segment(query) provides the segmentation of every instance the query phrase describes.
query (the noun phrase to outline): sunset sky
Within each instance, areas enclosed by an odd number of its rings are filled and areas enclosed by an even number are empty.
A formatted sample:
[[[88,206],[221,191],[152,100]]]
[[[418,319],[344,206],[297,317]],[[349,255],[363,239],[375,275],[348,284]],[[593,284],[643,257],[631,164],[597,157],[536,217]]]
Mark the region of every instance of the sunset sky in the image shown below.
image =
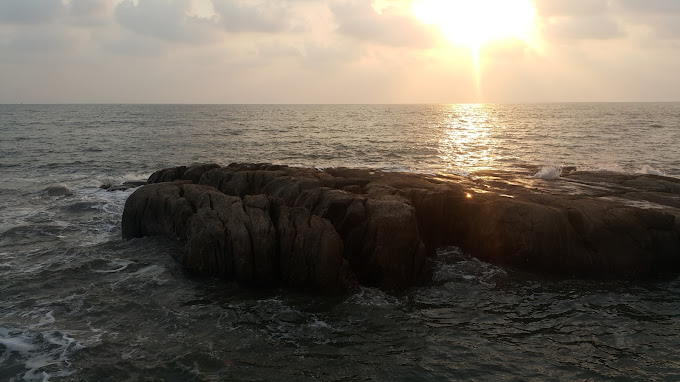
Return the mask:
[[[0,103],[430,103],[604,101],[680,101],[680,0],[223,0],[0,0]]]

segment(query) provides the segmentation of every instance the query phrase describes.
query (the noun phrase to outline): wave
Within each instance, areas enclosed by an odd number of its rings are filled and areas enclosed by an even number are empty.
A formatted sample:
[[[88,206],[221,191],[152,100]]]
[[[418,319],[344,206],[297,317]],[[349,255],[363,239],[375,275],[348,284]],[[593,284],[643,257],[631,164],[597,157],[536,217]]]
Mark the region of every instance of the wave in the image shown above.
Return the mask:
[[[562,168],[557,166],[546,166],[542,168],[535,174],[532,176],[535,178],[547,180],[554,180],[560,177],[562,172]]]
[[[37,332],[29,331],[15,331],[0,327],[0,344],[5,350],[0,356],[0,364],[7,370],[15,371],[26,370],[23,375],[23,381],[47,381],[52,377],[63,377],[71,375],[76,371],[70,368],[71,364],[68,359],[70,355],[85,347],[82,343],[76,340],[68,334],[57,330],[50,330]]]
[[[637,171],[637,173],[644,174],[666,176],[664,172],[649,165],[644,165],[641,169]]]
[[[677,175],[670,174],[650,165],[645,165],[638,170],[633,171],[631,170],[626,170],[619,165],[613,164],[603,165],[589,167],[579,167],[578,170],[583,171],[606,172],[625,174],[644,174],[673,177],[677,177]],[[549,165],[540,168],[533,176],[533,178],[548,180],[554,180],[559,178],[564,175],[576,170],[576,167],[566,167]]]

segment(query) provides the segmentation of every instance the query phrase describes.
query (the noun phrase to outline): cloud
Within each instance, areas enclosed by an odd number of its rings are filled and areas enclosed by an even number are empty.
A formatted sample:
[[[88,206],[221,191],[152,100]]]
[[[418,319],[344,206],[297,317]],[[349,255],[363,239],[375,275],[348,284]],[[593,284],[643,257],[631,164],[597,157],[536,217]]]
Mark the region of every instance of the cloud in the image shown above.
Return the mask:
[[[535,4],[537,12],[541,17],[572,16],[589,16],[602,15],[606,13],[609,4],[607,0],[535,0]]]
[[[671,17],[667,16],[665,17],[661,17],[655,21],[655,27],[656,35],[661,38],[668,39],[680,39],[680,17],[676,16]]]
[[[331,44],[325,44],[313,42],[308,42],[304,44],[302,65],[308,68],[325,68],[341,66],[349,62],[354,61],[365,54],[365,50],[359,45],[346,42],[338,42]]]
[[[634,12],[651,13],[657,14],[680,13],[680,1],[674,0],[616,0],[615,4],[623,8]]]
[[[543,26],[543,32],[549,39],[568,40],[600,39],[610,39],[624,37],[626,33],[624,29],[617,20],[610,17],[602,16],[583,16],[581,17],[563,18],[549,19]]]
[[[254,32],[273,33],[286,31],[291,29],[294,21],[294,15],[291,10],[289,2],[282,1],[250,0],[252,1],[236,0],[212,0],[212,4],[219,21],[219,25],[230,32]]]
[[[87,26],[102,25],[107,22],[110,17],[110,0],[70,0],[66,1],[60,0],[0,0],[0,24],[21,25],[35,26],[58,22],[68,25],[74,25]]]
[[[648,0],[644,1],[626,0],[618,0],[612,4],[620,16],[626,23],[638,27],[646,28],[654,38],[665,40],[676,39],[680,39],[680,1],[674,0]]]
[[[104,39],[100,41],[101,47],[107,51],[118,55],[134,57],[142,57],[151,58],[161,56],[166,54],[168,50],[165,43],[152,38],[153,37],[134,35],[130,32],[128,32],[112,38]]]
[[[212,21],[189,15],[192,8],[191,0],[143,0],[136,4],[129,0],[117,4],[115,11],[116,20],[122,25],[130,30],[143,35],[152,36],[165,41],[188,43],[195,43],[212,41],[216,38],[212,26]]]
[[[375,10],[369,1],[358,1],[360,2],[343,3],[331,5],[331,9],[338,24],[338,33],[362,41],[373,42],[386,45],[425,48],[433,46],[436,39],[435,30],[416,20],[414,16],[401,13],[394,7],[385,8],[380,14]]]
[[[3,51],[12,52],[12,55],[7,55],[6,59],[21,59],[21,57],[13,57],[11,56],[30,54],[39,54],[43,56],[50,55],[62,55],[76,48],[78,40],[72,33],[56,26],[47,25],[27,28],[25,27],[15,29],[5,35],[4,44],[0,45]]]
[[[500,40],[482,46],[478,68],[470,48],[448,44],[435,26],[424,25],[411,14],[411,0],[0,0],[0,102],[410,102],[646,100],[680,100],[680,80],[670,75],[680,61],[680,0],[536,0],[538,35],[536,47],[521,40]],[[484,98],[476,98],[478,73]]]
[[[630,37],[632,33],[639,33],[639,28],[650,31],[655,38],[668,39],[680,38],[680,1],[676,0],[536,0],[536,8],[541,21],[541,28],[544,34],[548,39],[566,41],[611,39],[615,38]]]
[[[61,16],[64,8],[61,0],[2,0],[0,3],[0,23],[15,24],[37,24],[49,22]]]
[[[302,4],[306,2],[296,2],[265,0],[215,0],[203,2],[202,14],[197,15],[194,0],[145,0],[137,2],[125,0],[116,6],[115,13],[116,20],[126,28],[139,34],[153,37],[170,42],[195,43],[214,42],[225,38],[224,33],[237,34],[247,33],[276,34],[277,38],[297,27],[299,32],[304,23],[295,12],[294,4]]]
[[[572,41],[581,40],[603,40],[623,37],[627,34],[625,28],[612,10],[610,1],[604,0],[537,0],[535,4],[540,20],[540,27],[544,37],[550,40]]]
[[[111,8],[109,0],[70,0],[67,6],[69,23],[82,26],[100,26],[105,24],[109,21],[111,14]]]

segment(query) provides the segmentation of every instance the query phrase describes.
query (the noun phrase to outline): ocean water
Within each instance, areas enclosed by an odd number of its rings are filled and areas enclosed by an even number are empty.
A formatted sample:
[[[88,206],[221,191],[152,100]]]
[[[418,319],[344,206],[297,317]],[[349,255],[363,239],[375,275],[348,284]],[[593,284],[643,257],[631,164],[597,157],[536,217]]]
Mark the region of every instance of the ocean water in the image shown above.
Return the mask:
[[[343,166],[473,176],[480,171],[505,171],[520,179],[555,178],[563,166],[680,176],[680,103],[643,104],[424,105],[0,105],[0,381],[146,381],[385,380],[441,381],[456,380],[556,380],[680,381],[680,278],[639,282],[615,281],[556,280],[486,264],[454,247],[440,249],[433,284],[392,293],[366,287],[351,295],[330,297],[271,290],[251,290],[217,279],[198,278],[184,272],[172,259],[181,249],[176,241],[155,237],[122,241],[119,224],[125,199],[133,191],[107,192],[98,186],[144,179],[159,168],[196,163],[264,162],[315,167]]]

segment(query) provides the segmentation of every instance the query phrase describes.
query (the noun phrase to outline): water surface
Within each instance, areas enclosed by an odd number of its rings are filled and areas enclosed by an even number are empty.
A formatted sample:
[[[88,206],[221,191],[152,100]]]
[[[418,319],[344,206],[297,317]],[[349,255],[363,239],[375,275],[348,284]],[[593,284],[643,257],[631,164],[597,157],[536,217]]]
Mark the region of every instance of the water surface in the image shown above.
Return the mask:
[[[120,221],[124,201],[131,191],[111,193],[99,188],[101,184],[143,179],[159,168],[196,163],[264,162],[319,167],[342,166],[433,173],[473,174],[481,170],[508,171],[526,180],[545,166],[680,175],[680,104],[664,104],[423,105],[304,105],[0,105],[0,381],[43,380],[105,381],[330,380],[665,380],[680,380],[680,280],[596,282],[579,280],[555,280],[486,264],[454,248],[441,249],[434,284],[391,294],[370,287],[348,296],[325,297],[275,290],[253,291],[220,280],[196,278],[184,272],[172,259],[181,249],[178,242],[160,238],[120,239]]]

